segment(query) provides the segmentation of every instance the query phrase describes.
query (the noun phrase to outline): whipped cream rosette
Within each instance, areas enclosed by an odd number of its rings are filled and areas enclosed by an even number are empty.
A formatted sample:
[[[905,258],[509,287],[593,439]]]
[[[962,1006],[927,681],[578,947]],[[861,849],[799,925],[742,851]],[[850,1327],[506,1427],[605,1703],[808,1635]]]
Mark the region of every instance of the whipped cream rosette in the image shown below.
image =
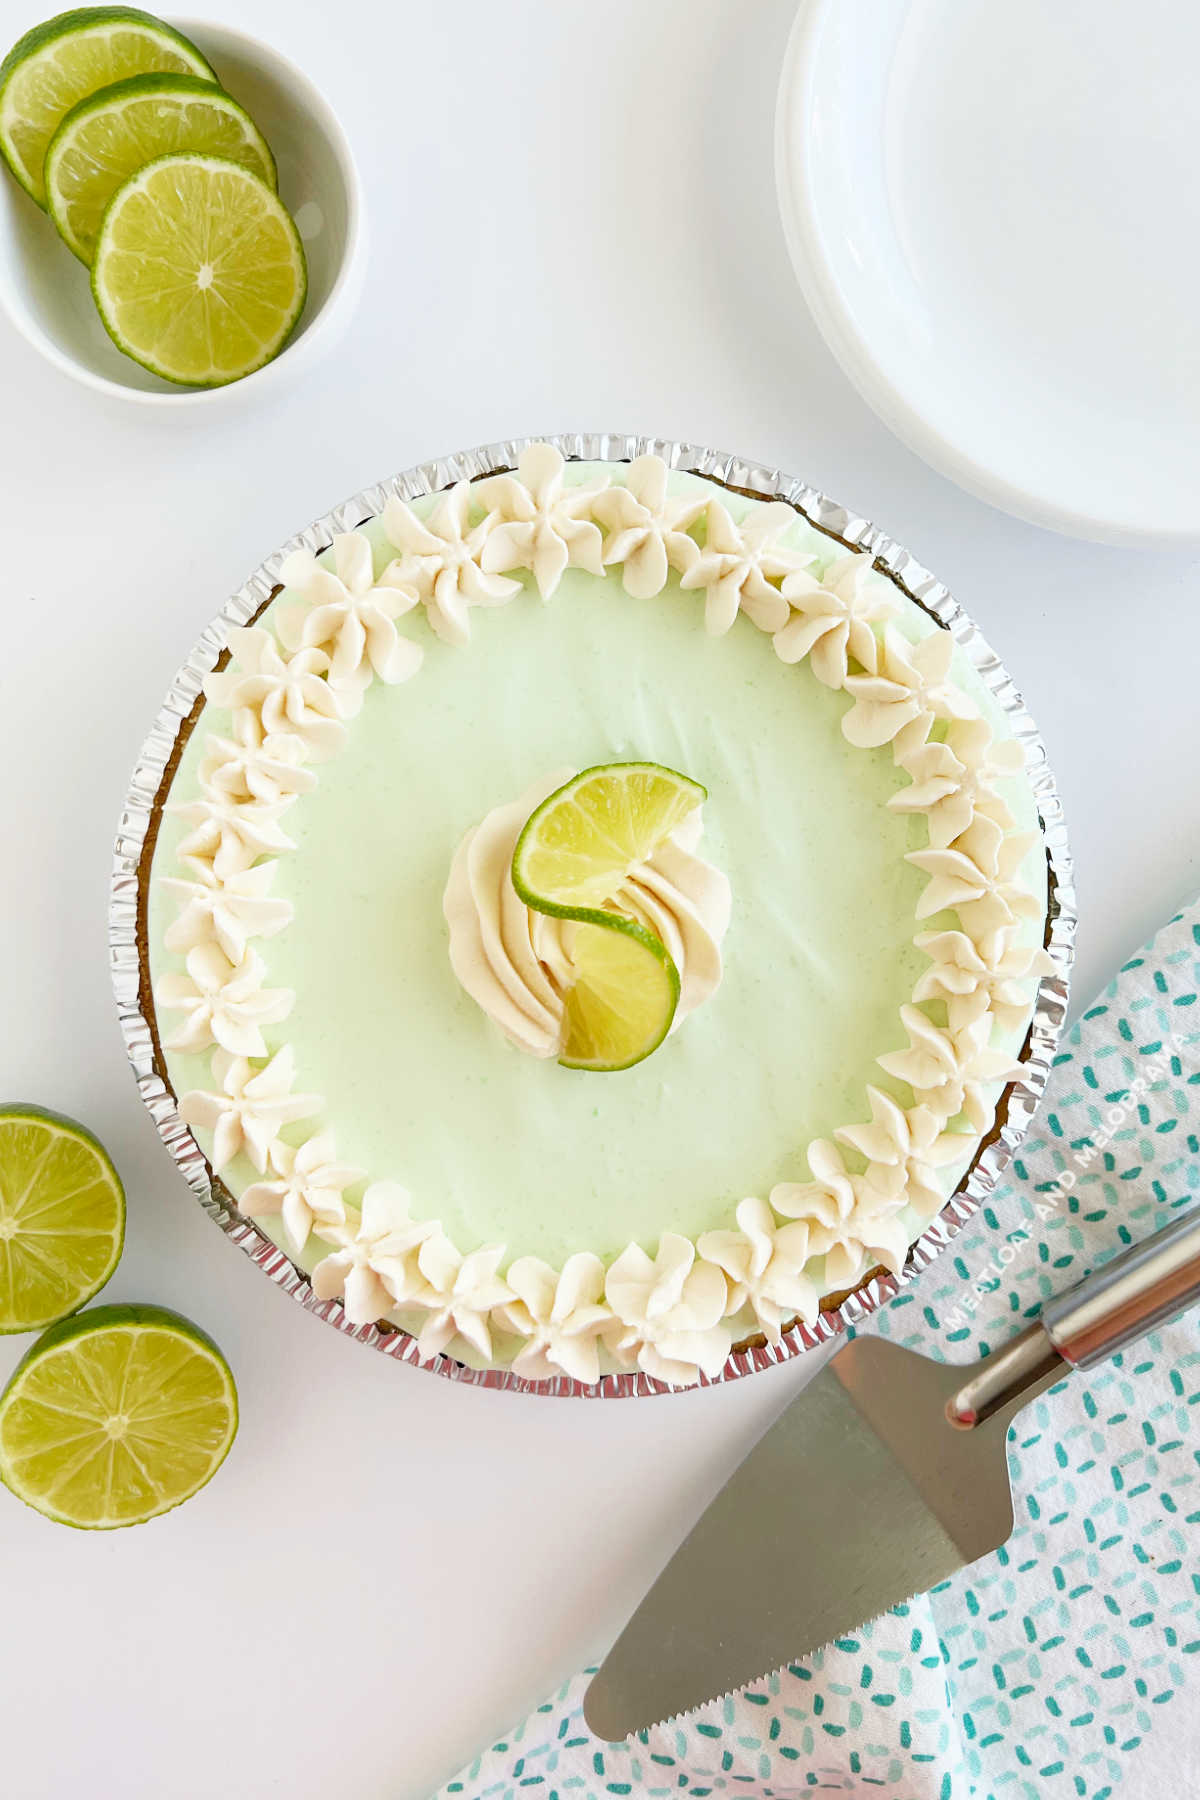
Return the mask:
[[[563,1045],[566,995],[574,979],[570,942],[576,928],[570,920],[531,909],[517,894],[510,874],[518,838],[536,807],[573,775],[568,768],[536,783],[516,802],[495,808],[465,835],[454,855],[443,900],[451,964],[460,983],[517,1047],[537,1057],[558,1056]],[[644,926],[663,943],[680,976],[680,990],[670,1030],[677,1030],[686,1017],[715,992],[722,978],[721,943],[730,922],[731,894],[727,877],[697,853],[703,829],[699,806],[646,859],[630,868],[614,891],[613,908]]]

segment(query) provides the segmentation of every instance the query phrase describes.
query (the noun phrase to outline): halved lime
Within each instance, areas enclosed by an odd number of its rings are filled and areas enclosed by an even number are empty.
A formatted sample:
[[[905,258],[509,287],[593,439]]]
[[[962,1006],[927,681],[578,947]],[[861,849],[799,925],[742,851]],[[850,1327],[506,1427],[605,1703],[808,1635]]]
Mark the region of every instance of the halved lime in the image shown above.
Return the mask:
[[[600,907],[611,899],[632,867],[643,860],[707,798],[706,788],[678,772],[651,762],[630,762],[590,767],[548,797],[534,812],[521,833],[514,852],[512,871],[515,888],[526,904],[542,912],[566,916],[579,907]]]
[[[567,1032],[559,1062],[568,1067],[596,1071],[616,1071],[631,1067],[651,1054],[664,1041],[673,1020],[680,991],[680,979],[675,964],[661,942],[641,925],[616,914],[582,913],[569,950],[577,979],[565,998]]]
[[[123,1186],[104,1148],[87,1129],[75,1121],[30,1105],[0,1105],[0,1334],[39,1330],[70,1313],[93,1297],[110,1277],[121,1255],[126,1220]]]
[[[86,1529],[109,1529],[143,1522],[189,1499],[210,1479],[227,1454],[237,1430],[237,1395],[232,1375],[219,1349],[201,1329],[177,1314],[161,1307],[123,1304],[99,1307],[51,1327],[25,1355],[0,1398],[0,1478],[19,1498],[55,1521]]]
[[[270,149],[245,110],[224,91],[194,76],[161,73],[135,76],[90,95],[70,110],[57,129],[45,156],[44,177],[48,209],[63,239],[82,261],[91,263],[104,214],[117,188],[151,161],[171,152],[194,152],[224,157],[250,170],[276,189],[276,170]]]
[[[306,265],[299,233],[279,199],[264,181],[228,158],[174,154],[154,160],[117,190],[103,218],[93,264],[92,286],[101,319],[119,349],[156,374],[173,382],[202,387],[222,385],[248,375],[278,354],[298,319],[306,293]]]
[[[44,160],[49,143],[64,116],[83,98],[110,84],[149,70],[183,73],[216,83],[216,76],[200,52],[185,37],[150,14],[134,8],[119,6],[80,8],[64,12],[27,32],[13,47],[0,65],[0,151],[20,183],[39,205],[45,207]]]

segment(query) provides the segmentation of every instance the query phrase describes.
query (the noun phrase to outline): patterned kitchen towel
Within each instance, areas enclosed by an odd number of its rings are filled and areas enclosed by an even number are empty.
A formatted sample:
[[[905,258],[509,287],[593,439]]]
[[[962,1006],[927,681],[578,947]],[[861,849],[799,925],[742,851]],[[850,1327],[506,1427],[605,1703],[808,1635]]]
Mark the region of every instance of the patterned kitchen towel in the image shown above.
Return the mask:
[[[580,1712],[588,1675],[577,1677],[441,1791],[436,1800],[577,1800],[724,1795],[783,1800],[823,1791],[900,1800],[1107,1800],[1120,1785],[1131,1800],[1200,1795],[1200,1319],[1193,1313],[1089,1374],[1076,1374],[1022,1412],[1009,1442],[1017,1527],[1004,1549],[812,1658],[625,1745],[607,1746],[589,1736]],[[1172,920],[1121,972],[1064,1039],[1036,1125],[983,1221],[870,1322],[883,1335],[937,1357],[964,1361],[999,1345],[1115,1249],[1148,1235],[1200,1193],[1200,902]]]

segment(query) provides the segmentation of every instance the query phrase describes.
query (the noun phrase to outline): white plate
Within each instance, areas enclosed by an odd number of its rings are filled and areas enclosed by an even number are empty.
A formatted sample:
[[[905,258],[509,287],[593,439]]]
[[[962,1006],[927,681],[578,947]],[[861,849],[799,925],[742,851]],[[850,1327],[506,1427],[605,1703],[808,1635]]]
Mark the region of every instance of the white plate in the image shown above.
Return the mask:
[[[1200,541],[1200,219],[1195,72],[1200,63],[1200,8],[1175,0],[1003,0],[804,0],[785,57],[777,114],[777,178],[785,232],[799,279],[821,330],[849,377],[888,425],[926,460],[969,490],[1029,521],[1111,543],[1181,546]]]

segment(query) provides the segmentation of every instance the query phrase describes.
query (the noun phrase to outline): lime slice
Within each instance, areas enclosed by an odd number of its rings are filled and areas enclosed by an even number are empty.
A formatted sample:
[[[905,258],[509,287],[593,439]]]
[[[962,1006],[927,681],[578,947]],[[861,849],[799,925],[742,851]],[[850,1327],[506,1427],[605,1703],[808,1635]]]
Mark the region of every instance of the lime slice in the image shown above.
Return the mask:
[[[167,153],[194,152],[224,157],[260,176],[273,189],[277,186],[274,161],[267,144],[244,109],[224,91],[192,75],[150,74],[131,77],[85,98],[68,113],[56,131],[45,157],[44,176],[48,209],[65,242],[83,262],[91,264],[104,213],[117,188],[148,163]]]
[[[526,904],[542,912],[568,917],[578,907],[599,908],[611,899],[632,867],[645,859],[707,796],[705,788],[682,774],[655,763],[633,761],[589,768],[549,796],[534,812],[521,833],[514,852],[512,874],[516,890]]]
[[[114,82],[148,71],[186,73],[215,83],[215,74],[198,50],[178,32],[147,13],[127,7],[93,7],[64,12],[24,34],[0,65],[0,151],[19,182],[39,205],[46,206],[43,167],[47,148],[62,119],[81,99]]]
[[[0,1398],[0,1478],[20,1499],[56,1521],[84,1529],[107,1529],[141,1523],[187,1500],[208,1481],[225,1458],[237,1430],[237,1394],[232,1375],[219,1349],[199,1328],[173,1312],[154,1306],[114,1305],[97,1308],[50,1328],[25,1355]]]
[[[642,1061],[660,1045],[671,1027],[681,987],[676,965],[660,941],[639,924],[614,914],[583,912],[575,932],[570,952],[577,980],[566,996],[566,1036],[559,1062],[568,1067],[595,1071],[619,1071]]]
[[[657,1048],[670,1030],[680,991],[679,971],[661,941],[641,925],[610,908],[630,870],[648,857],[706,798],[706,789],[686,776],[656,763],[613,763],[587,769],[550,795],[532,814],[517,840],[512,863],[512,880],[521,899],[533,910],[578,922],[568,950],[577,977],[565,1000],[566,1035],[560,1063],[575,1068],[610,1072],[634,1066]]]
[[[218,157],[175,154],[156,159],[118,189],[104,215],[92,270],[93,291],[102,321],[118,348],[148,369],[169,381],[196,386],[218,386],[246,376],[279,354],[300,313],[306,293],[306,265],[299,234],[287,211],[264,181],[236,163]]]
[[[122,1251],[125,1220],[123,1185],[105,1151],[92,1134],[76,1122],[30,1105],[0,1106],[0,1333],[38,1330],[74,1311],[97,1293],[112,1274]]]

